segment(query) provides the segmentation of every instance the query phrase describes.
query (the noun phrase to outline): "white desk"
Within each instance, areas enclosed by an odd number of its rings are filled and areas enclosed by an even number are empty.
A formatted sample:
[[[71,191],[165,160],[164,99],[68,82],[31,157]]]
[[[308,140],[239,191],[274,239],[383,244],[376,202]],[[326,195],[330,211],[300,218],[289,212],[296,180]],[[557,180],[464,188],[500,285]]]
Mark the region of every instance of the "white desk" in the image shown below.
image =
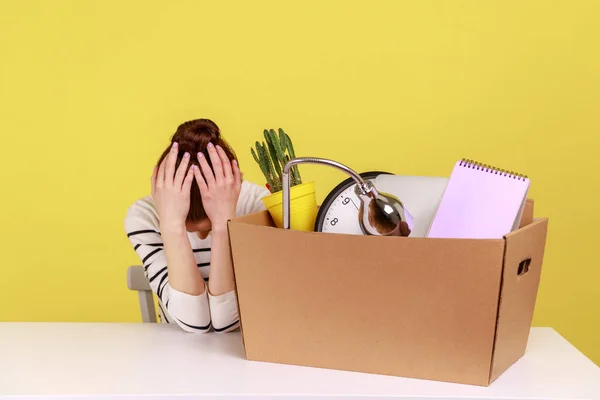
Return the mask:
[[[337,399],[359,397],[366,399],[427,398],[466,399],[600,399],[600,369],[550,328],[533,328],[527,354],[488,388],[321,369],[245,361],[240,333],[194,335],[182,332],[173,325],[160,324],[74,323],[0,323],[0,399],[25,399],[57,397],[96,399],[132,399],[144,397],[155,400],[201,398],[237,399],[242,398],[265,399]]]

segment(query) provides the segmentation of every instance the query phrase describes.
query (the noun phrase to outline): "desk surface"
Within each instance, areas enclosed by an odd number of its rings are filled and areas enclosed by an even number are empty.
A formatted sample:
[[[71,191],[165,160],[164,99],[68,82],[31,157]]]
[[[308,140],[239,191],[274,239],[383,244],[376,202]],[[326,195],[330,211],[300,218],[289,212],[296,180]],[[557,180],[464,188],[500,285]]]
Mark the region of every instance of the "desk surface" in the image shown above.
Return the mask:
[[[528,399],[600,399],[600,369],[554,331],[548,328],[533,328],[526,355],[488,388],[350,372],[246,361],[239,333],[194,335],[183,332],[173,325],[157,324],[78,323],[0,323],[0,398],[32,399],[53,396],[79,396],[88,398],[134,399],[145,395],[152,399],[216,398],[225,399],[248,398],[284,399],[288,398],[335,399],[358,397],[373,399],[411,398]]]

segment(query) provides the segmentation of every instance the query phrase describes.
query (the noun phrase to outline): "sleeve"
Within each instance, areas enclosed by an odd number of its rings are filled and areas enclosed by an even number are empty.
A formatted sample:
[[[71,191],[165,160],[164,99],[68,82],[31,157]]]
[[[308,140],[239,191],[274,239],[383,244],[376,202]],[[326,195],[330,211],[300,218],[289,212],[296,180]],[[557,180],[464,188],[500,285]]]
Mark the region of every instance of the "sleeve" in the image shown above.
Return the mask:
[[[169,283],[165,251],[158,227],[158,219],[154,212],[146,207],[136,204],[128,209],[125,221],[125,229],[128,239],[142,262],[145,273],[152,290],[157,296],[161,304],[165,306],[167,314],[184,330],[193,333],[203,333],[208,332],[211,326],[211,320],[207,290],[202,295],[194,296],[173,289]]]
[[[252,193],[251,200],[252,198],[250,213],[253,213],[261,211],[266,210],[266,207],[261,199],[271,194],[269,190],[263,187],[256,185]]]
[[[238,213],[238,216],[250,214],[266,210],[266,207],[261,199],[270,194],[269,190],[265,187],[246,181],[243,182],[244,187],[240,194]]]
[[[218,296],[212,296],[208,290],[204,293],[208,293],[209,304],[211,312],[212,324],[214,331],[218,333],[225,333],[236,329],[239,325],[239,320],[237,298],[236,291],[234,290]]]

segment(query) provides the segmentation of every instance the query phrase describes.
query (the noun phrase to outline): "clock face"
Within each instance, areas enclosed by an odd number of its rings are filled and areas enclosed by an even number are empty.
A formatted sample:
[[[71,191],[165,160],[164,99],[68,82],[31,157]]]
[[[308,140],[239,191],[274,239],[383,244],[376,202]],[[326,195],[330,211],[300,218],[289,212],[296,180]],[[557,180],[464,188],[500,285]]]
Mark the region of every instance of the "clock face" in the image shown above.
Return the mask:
[[[348,178],[335,187],[328,195],[319,209],[316,220],[315,227],[315,231],[319,232],[364,235],[359,225],[358,214],[360,201],[354,190],[356,183],[352,178]],[[364,180],[374,180],[378,175],[385,174],[391,174],[387,172],[372,171],[359,174]]]

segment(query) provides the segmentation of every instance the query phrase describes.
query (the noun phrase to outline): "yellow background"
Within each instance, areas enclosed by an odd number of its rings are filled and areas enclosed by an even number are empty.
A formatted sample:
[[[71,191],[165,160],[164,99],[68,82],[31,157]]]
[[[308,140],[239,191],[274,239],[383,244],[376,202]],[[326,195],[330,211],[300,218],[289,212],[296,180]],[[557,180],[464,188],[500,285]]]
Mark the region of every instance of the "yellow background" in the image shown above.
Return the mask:
[[[248,150],[265,128],[283,127],[293,137],[298,155],[313,155],[336,159],[360,171],[385,170],[399,174],[448,175],[456,159],[466,157],[526,173],[532,178],[531,196],[536,200],[536,215],[550,217],[549,237],[534,324],[553,327],[600,364],[600,271],[597,264],[599,237],[600,101],[600,1],[311,1],[293,2],[270,1],[234,2],[202,1],[1,1],[0,6],[0,179],[0,321],[139,321],[137,296],[126,289],[125,267],[139,262],[124,234],[123,219],[128,205],[149,192],[150,169],[179,123],[198,117],[213,118],[236,149],[247,179],[263,184],[263,179]],[[316,165],[302,168],[305,179],[316,179],[319,201],[345,175]]]

